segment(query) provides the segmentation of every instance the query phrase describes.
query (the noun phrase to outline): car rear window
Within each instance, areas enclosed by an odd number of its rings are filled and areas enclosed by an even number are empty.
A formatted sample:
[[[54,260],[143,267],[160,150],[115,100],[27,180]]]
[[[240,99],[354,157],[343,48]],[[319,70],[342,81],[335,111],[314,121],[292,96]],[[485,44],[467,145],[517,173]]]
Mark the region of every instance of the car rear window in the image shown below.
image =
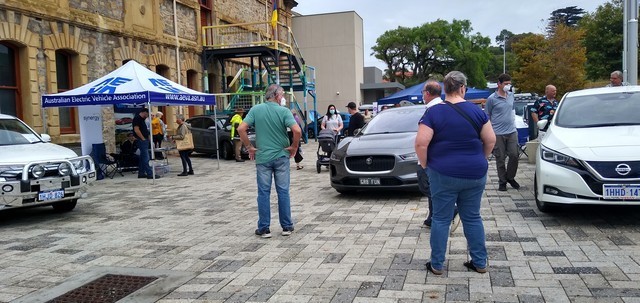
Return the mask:
[[[555,117],[556,125],[563,127],[574,128],[625,125],[640,125],[640,121],[637,114],[640,113],[640,92],[621,92],[619,93],[603,94],[595,95],[568,97],[561,102]]]

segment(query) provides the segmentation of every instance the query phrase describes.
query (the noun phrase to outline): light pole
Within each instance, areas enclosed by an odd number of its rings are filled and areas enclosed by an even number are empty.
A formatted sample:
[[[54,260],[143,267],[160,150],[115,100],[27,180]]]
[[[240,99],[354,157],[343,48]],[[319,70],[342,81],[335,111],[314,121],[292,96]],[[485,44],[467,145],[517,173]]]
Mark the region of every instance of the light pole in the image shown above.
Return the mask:
[[[508,37],[508,36],[505,35],[503,41],[503,74],[507,73],[506,72],[506,45]]]

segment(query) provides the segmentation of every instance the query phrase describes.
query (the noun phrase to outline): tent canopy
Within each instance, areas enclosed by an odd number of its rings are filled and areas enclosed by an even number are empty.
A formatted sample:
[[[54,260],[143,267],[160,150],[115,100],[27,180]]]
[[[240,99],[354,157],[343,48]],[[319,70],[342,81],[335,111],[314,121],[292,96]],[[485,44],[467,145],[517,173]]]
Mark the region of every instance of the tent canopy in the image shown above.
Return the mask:
[[[423,101],[422,90],[426,81],[425,82],[415,85],[393,94],[384,98],[378,100],[378,105],[390,104],[394,104],[398,103],[403,100],[412,102],[413,103],[418,103]],[[468,100],[487,98],[491,93],[490,91],[477,89],[473,88],[469,88],[464,98]],[[440,85],[443,92],[441,99],[445,99],[443,83],[439,82]]]
[[[119,68],[104,76],[94,81],[77,88],[60,93],[42,96],[42,107],[58,107],[92,105],[107,105],[123,103],[130,104],[136,104],[147,103],[163,105],[215,105],[215,96],[193,90],[165,78],[157,74],[136,62],[131,60]]]

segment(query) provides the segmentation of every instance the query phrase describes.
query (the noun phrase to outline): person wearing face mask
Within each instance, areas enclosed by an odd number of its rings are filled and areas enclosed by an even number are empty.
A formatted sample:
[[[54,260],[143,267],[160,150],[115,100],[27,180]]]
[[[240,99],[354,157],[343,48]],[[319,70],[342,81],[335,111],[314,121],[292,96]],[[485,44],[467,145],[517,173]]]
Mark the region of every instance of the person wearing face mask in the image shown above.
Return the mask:
[[[336,135],[343,129],[343,122],[338,112],[337,114],[336,107],[332,104],[328,106],[326,115],[322,118],[321,129],[329,129],[333,130]]]
[[[489,117],[496,136],[496,143],[493,153],[495,157],[499,181],[498,191],[507,191],[506,183],[509,183],[515,190],[521,187],[515,179],[518,166],[518,156],[519,154],[517,130],[515,125],[514,104],[514,95],[511,91],[511,77],[507,74],[501,74],[498,78],[498,87],[496,91],[488,97],[485,106],[485,111]],[[505,162],[508,156],[508,163]]]

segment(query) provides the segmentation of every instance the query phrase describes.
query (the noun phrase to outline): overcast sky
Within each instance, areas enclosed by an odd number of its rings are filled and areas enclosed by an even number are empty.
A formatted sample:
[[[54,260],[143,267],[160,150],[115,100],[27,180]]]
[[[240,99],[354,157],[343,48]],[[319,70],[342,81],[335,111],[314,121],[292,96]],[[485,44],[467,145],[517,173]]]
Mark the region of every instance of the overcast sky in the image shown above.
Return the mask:
[[[601,0],[568,0],[508,1],[486,0],[482,1],[472,0],[443,0],[439,1],[417,0],[398,0],[394,1],[372,0],[297,0],[298,4],[294,11],[306,15],[348,11],[354,11],[363,19],[364,27],[364,66],[377,66],[384,70],[384,64],[379,60],[371,56],[371,48],[375,43],[376,39],[387,30],[394,29],[399,26],[412,27],[442,19],[450,22],[454,19],[462,20],[466,19],[470,20],[474,33],[479,32],[484,36],[491,38],[494,45],[495,39],[502,29],[507,29],[516,34],[529,32],[538,33],[543,33],[551,12],[557,9],[572,6],[576,6],[583,9],[587,12],[594,12],[597,7],[609,1]]]

